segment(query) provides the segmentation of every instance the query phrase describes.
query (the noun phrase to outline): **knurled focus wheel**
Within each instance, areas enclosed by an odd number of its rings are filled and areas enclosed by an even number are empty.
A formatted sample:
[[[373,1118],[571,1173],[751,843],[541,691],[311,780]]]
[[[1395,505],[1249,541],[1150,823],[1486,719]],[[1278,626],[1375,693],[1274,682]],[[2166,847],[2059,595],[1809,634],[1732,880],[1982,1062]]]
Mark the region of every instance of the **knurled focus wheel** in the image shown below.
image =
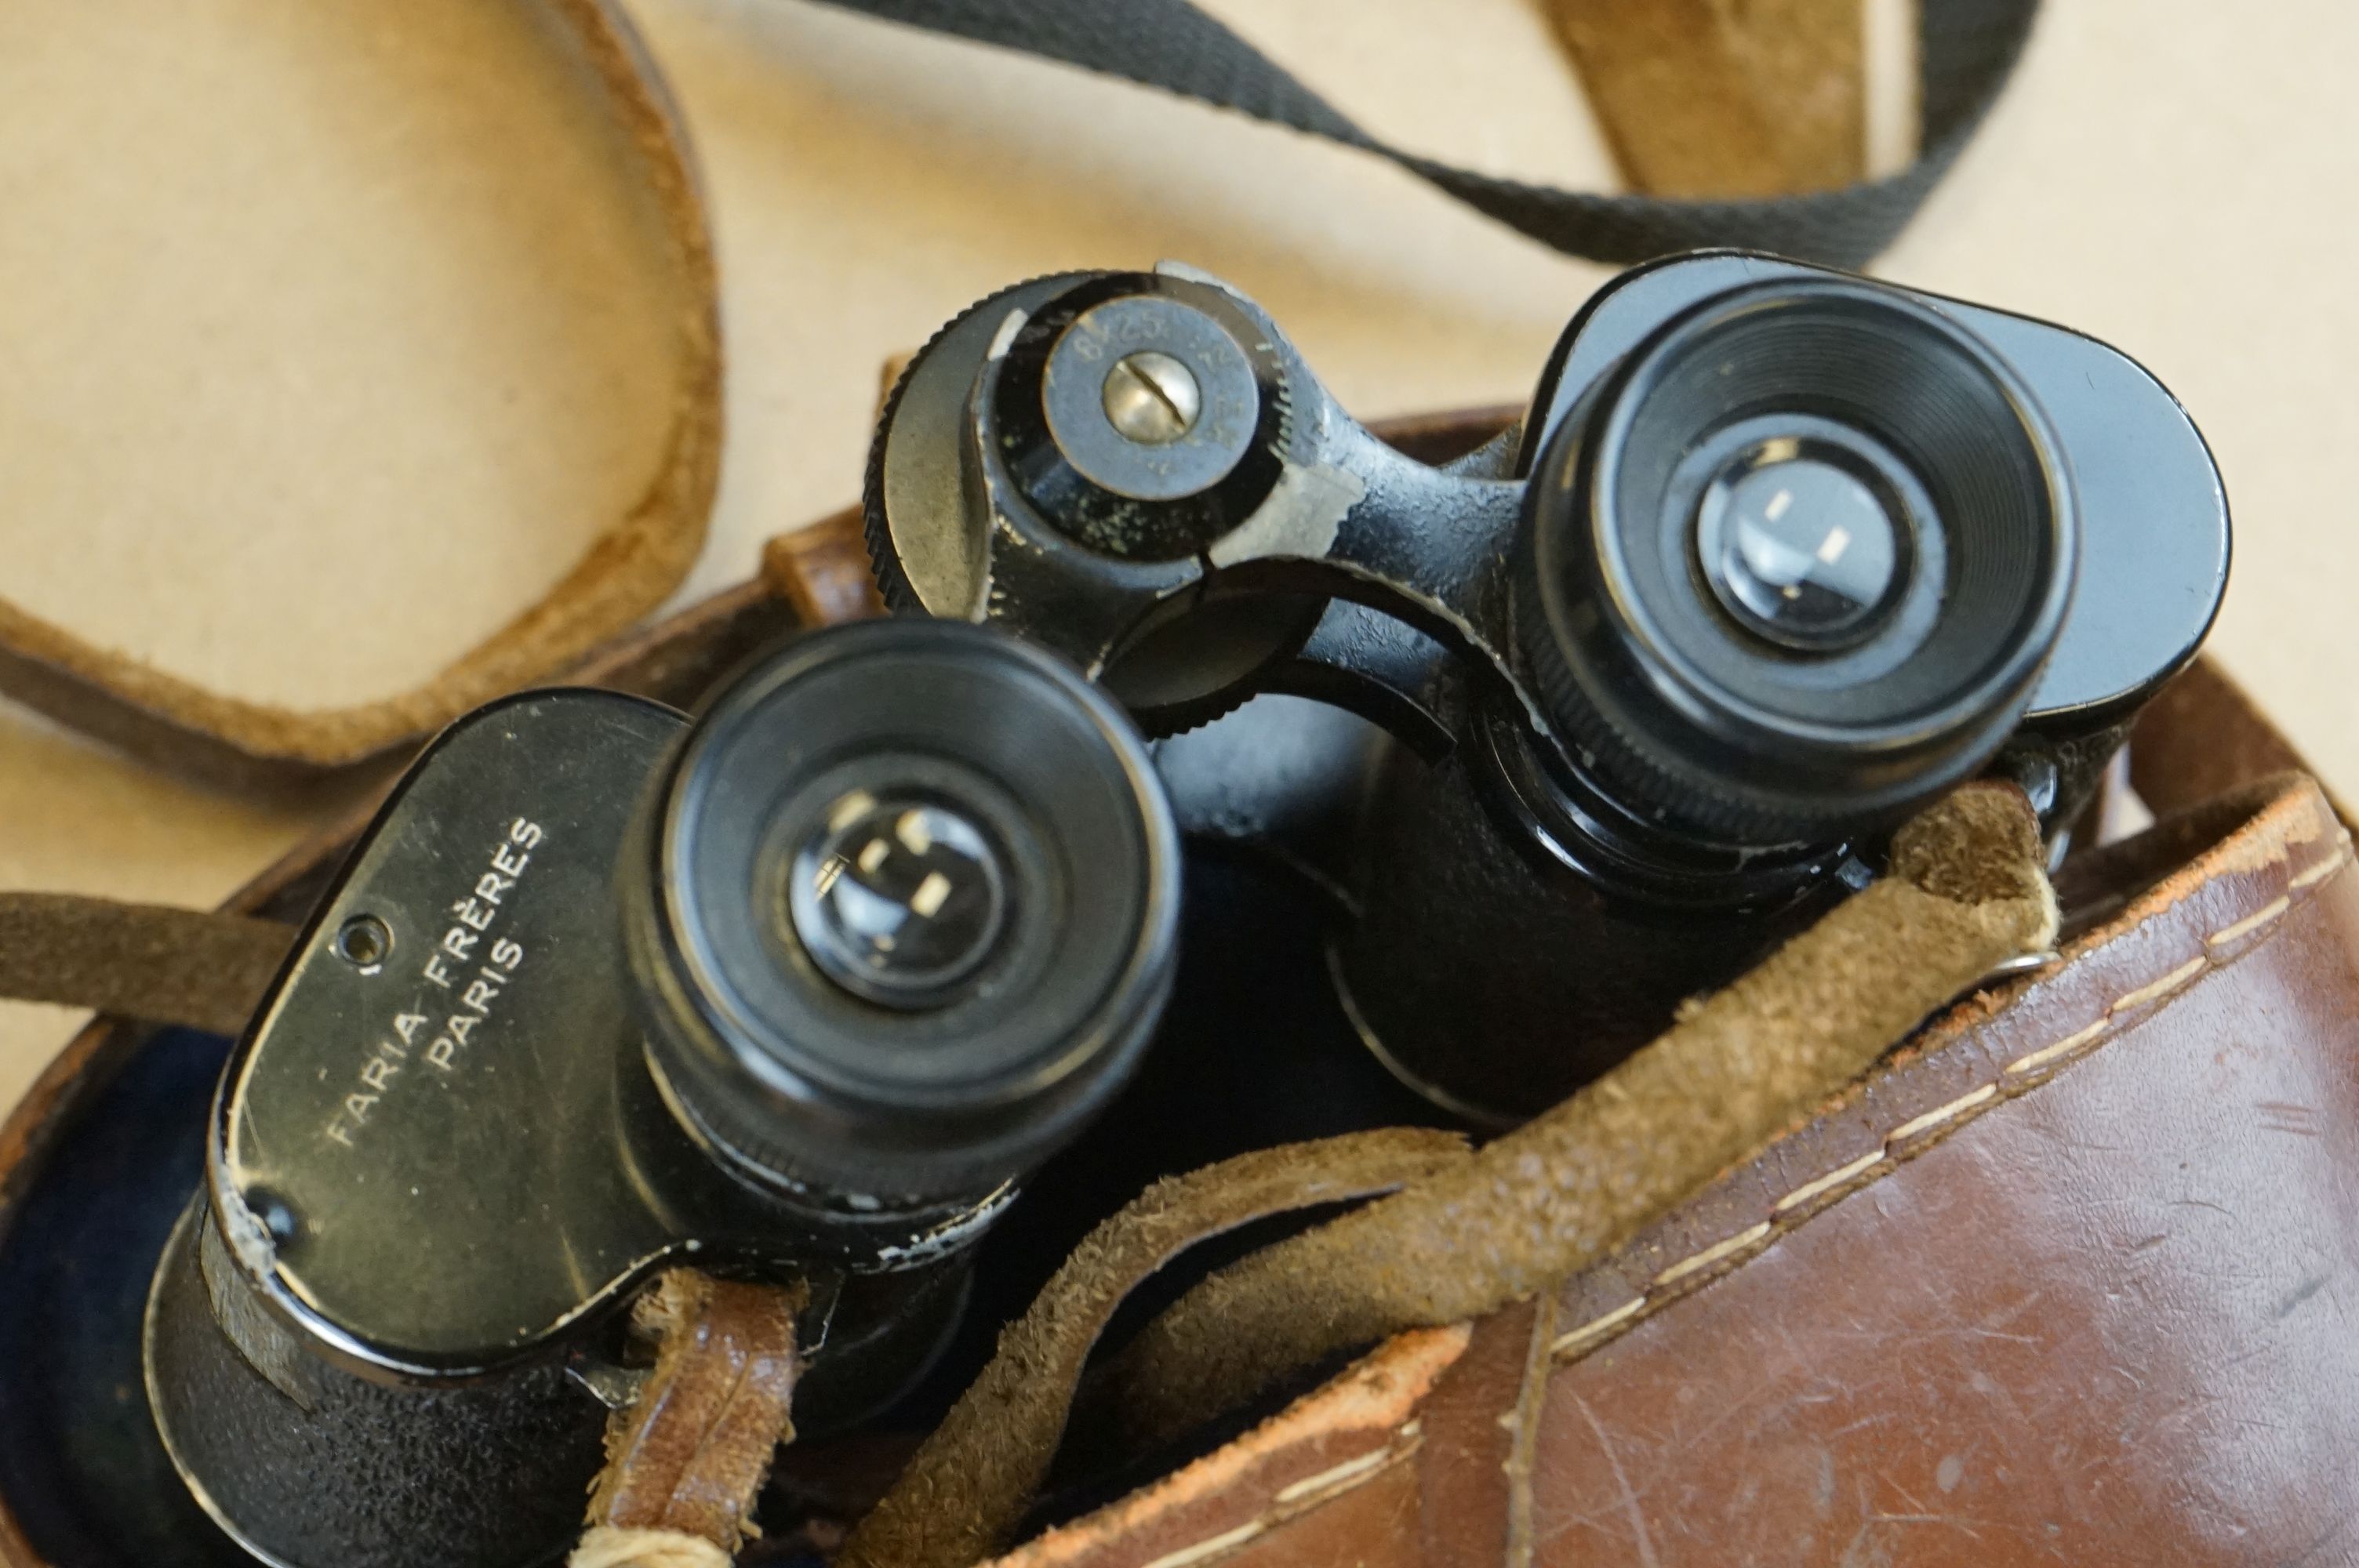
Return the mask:
[[[894,613],[1003,620],[988,591],[993,523],[972,480],[973,441],[987,440],[1005,464],[1025,522],[1082,546],[1082,564],[1115,572],[1189,561],[1253,513],[1276,482],[1293,434],[1287,366],[1273,332],[1217,286],[1158,273],[1059,274],[1019,284],[968,307],[921,349],[888,395],[868,458],[864,492],[864,533],[882,596]],[[1268,669],[1295,654],[1315,627],[1324,600],[1299,594],[1201,595],[1190,591],[1144,622],[1099,678],[1148,734],[1168,735],[1213,719],[1246,700]],[[977,407],[977,384],[997,350],[996,395]]]

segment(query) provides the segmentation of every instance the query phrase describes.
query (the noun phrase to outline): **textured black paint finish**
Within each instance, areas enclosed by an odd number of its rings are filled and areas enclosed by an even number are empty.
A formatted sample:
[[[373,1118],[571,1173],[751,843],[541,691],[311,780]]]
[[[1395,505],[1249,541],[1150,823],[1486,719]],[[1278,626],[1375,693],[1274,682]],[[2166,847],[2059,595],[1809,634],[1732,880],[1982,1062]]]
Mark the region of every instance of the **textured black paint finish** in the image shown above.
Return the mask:
[[[1677,1001],[1723,986],[1822,912],[1843,890],[1831,880],[1774,909],[1665,910],[1611,896],[1562,868],[1549,868],[1497,827],[1458,756],[1429,767],[1397,757],[1379,791],[1362,839],[1362,917],[1337,938],[1337,975],[1375,1048],[1411,1083],[1432,1087],[1481,1123],[1495,1128],[1527,1119],[1602,1074],[1669,1025]]]
[[[271,1557],[304,1568],[400,1568],[429,1562],[458,1568],[497,1568],[537,1562],[563,1548],[579,1526],[587,1488],[601,1463],[605,1410],[550,1357],[479,1384],[430,1390],[382,1386],[315,1362],[306,1368],[313,1400],[308,1411],[265,1379],[217,1329],[201,1276],[193,1227],[182,1227],[159,1278],[150,1340],[150,1371],[171,1414],[171,1441],[177,1455],[255,1545]]]

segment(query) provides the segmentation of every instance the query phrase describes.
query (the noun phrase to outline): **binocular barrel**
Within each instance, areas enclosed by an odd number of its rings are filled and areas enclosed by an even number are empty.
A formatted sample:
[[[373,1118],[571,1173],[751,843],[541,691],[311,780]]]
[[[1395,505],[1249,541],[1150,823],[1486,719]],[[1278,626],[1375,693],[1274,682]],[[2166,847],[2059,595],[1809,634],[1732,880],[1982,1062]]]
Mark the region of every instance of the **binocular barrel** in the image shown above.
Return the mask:
[[[813,1287],[800,1334],[798,1427],[824,1433],[886,1404],[921,1373],[958,1318],[972,1249],[1027,1173],[1074,1134],[1128,1079],[1169,991],[1178,911],[1177,836],[1144,746],[1116,706],[1051,655],[977,626],[911,620],[812,633],[741,672],[696,719],[614,693],[552,690],[499,703],[452,727],[414,767],[353,852],[225,1074],[201,1194],[158,1268],[146,1330],[149,1396],[172,1464],[225,1530],[265,1561],[311,1567],[542,1561],[567,1541],[600,1459],[605,1392],[627,1385],[620,1304],[668,1260]]]

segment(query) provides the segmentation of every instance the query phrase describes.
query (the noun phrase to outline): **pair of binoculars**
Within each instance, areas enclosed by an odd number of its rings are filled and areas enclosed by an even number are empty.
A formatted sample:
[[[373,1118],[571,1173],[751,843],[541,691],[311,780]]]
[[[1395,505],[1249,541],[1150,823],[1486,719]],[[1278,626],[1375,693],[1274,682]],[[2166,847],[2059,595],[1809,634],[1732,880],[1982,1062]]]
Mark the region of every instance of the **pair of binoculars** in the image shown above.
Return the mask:
[[[857,1425],[912,1384],[960,1319],[975,1245],[1027,1177],[1120,1095],[1163,1022],[1180,940],[1182,843],[1262,852],[1321,890],[1337,1004],[1380,1061],[1442,1112],[1482,1129],[1560,1100],[1876,871],[1883,835],[1947,787],[1995,769],[2024,785],[2061,852],[2137,708],[2201,644],[2225,582],[2229,530],[2217,474],[2197,432],[2165,390],[2114,350],[2047,324],[1757,255],[1705,253],[1625,274],[1568,327],[1520,426],[1439,468],[1404,457],[1344,414],[1261,309],[1190,268],[1051,276],[995,294],[954,319],[913,362],[885,410],[867,472],[866,528],[891,618],[809,634],[740,671],[695,718],[612,692],[528,692],[462,719],[419,759],[329,892],[223,1080],[200,1193],[158,1268],[146,1326],[149,1395],[172,1463],[227,1533],[263,1561],[294,1564],[531,1563],[570,1537],[609,1407],[633,1392],[617,1307],[668,1261],[810,1285],[796,1423],[806,1434]]]

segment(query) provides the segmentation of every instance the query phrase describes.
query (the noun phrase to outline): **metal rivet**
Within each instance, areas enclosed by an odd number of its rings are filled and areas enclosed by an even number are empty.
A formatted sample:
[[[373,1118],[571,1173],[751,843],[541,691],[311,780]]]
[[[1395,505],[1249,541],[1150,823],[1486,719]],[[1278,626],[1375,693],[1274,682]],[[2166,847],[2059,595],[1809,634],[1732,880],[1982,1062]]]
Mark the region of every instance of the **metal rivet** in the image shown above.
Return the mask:
[[[1179,439],[1193,428],[1201,411],[1201,393],[1196,378],[1183,362],[1169,354],[1144,350],[1119,360],[1107,373],[1103,388],[1103,404],[1110,424],[1125,438],[1143,445],[1163,445]]]

